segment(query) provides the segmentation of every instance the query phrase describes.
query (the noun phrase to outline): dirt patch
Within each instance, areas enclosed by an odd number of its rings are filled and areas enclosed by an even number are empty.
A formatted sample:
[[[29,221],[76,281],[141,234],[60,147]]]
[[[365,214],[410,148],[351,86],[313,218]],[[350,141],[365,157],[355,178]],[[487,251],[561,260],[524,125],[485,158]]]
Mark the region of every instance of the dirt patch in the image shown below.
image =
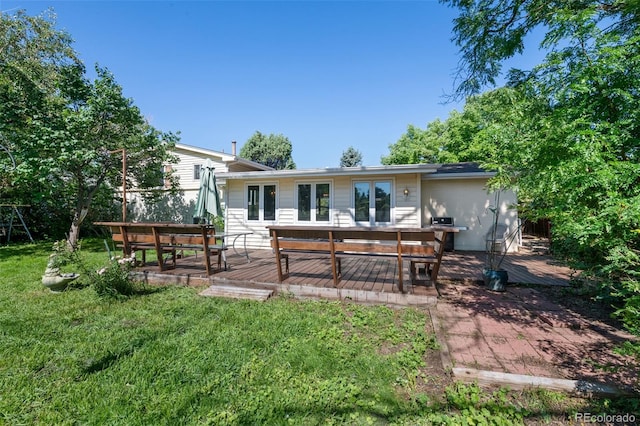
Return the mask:
[[[429,395],[432,401],[436,401],[441,403],[445,403],[445,389],[453,383],[453,377],[448,366],[443,365],[441,353],[441,348],[437,349],[429,349],[425,355],[425,366],[421,368],[416,383],[417,391]],[[425,329],[427,333],[435,338],[436,334],[431,317],[432,313],[426,310],[427,320],[425,325]]]
[[[427,394],[431,402],[445,403],[445,389],[454,383],[450,372],[443,368],[439,351],[435,350],[430,350],[426,353],[424,358],[426,366],[420,369],[418,377],[416,379],[415,394]]]

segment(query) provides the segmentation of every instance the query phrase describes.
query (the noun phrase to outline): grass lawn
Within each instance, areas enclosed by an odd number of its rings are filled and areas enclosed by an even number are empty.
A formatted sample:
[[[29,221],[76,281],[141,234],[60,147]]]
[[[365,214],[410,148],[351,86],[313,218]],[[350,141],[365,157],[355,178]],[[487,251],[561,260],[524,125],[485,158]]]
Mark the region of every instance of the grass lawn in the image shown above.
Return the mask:
[[[87,282],[61,293],[52,293],[40,284],[52,243],[1,245],[0,251],[0,424],[302,424],[497,424],[544,423],[584,409],[595,410],[612,401],[587,401],[545,391],[512,392],[502,389],[490,393],[473,386],[450,383],[438,360],[437,342],[430,328],[428,312],[417,309],[394,309],[324,301],[299,301],[282,295],[266,302],[242,301],[197,296],[200,289],[177,287],[154,288],[120,300],[99,297]],[[108,260],[101,241],[87,241],[82,250],[88,263],[97,268]]]

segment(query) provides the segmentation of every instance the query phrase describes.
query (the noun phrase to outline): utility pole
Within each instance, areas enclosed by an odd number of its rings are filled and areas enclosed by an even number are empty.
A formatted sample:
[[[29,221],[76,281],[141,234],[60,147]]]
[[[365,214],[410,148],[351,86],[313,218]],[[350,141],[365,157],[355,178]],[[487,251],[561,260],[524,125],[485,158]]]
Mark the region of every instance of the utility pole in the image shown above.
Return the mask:
[[[110,151],[111,154],[115,153],[122,152],[122,197],[123,195],[122,202],[122,222],[126,222],[126,212],[127,208],[126,193],[126,174],[127,166],[126,149],[124,148]]]

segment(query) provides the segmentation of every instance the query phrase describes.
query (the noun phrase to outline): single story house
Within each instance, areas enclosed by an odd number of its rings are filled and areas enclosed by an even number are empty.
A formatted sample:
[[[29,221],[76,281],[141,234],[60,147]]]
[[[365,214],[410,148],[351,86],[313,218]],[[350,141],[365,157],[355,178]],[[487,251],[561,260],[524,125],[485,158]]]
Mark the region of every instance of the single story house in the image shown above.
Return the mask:
[[[222,189],[225,218],[225,233],[252,232],[247,238],[247,248],[270,248],[270,238],[266,227],[270,225],[346,226],[379,226],[422,227],[442,218],[450,219],[455,226],[463,226],[468,229],[455,235],[454,250],[469,251],[485,250],[488,236],[494,223],[495,194],[487,192],[487,181],[495,174],[480,169],[476,163],[458,163],[454,164],[429,164],[286,170],[256,170],[216,172],[217,182]],[[519,227],[517,211],[512,207],[517,201],[515,191],[503,191],[500,196],[499,215],[499,230],[515,236]],[[518,244],[509,244],[509,251],[517,250]]]

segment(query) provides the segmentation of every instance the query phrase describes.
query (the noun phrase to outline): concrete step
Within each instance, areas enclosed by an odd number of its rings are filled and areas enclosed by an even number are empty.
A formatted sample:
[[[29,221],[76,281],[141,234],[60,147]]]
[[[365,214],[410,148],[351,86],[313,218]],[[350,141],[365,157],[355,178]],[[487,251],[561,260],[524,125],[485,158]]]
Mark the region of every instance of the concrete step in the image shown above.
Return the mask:
[[[239,299],[247,299],[264,301],[273,295],[274,291],[267,289],[259,289],[243,287],[227,286],[213,285],[199,293],[202,296],[219,297],[223,297]]]

